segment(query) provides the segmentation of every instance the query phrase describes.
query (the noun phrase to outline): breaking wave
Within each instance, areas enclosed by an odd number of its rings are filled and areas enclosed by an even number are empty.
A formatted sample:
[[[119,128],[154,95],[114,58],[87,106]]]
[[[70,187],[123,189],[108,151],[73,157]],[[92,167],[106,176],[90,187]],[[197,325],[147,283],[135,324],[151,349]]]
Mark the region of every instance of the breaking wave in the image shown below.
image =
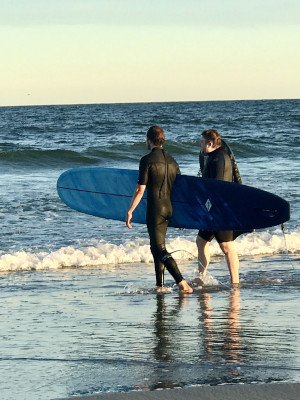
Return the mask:
[[[103,241],[99,241],[93,240],[86,243],[81,242],[76,246],[63,247],[53,251],[45,251],[21,250],[3,254],[0,257],[0,271],[4,272],[42,270],[52,270],[66,268],[81,268],[85,267],[102,268],[113,268],[117,265],[122,264],[129,264],[152,263],[152,257],[149,246],[148,239],[140,239],[136,241],[130,241],[119,245]],[[300,254],[300,235],[297,231],[286,234],[286,244],[283,236],[280,230],[270,232],[266,231],[262,232],[256,232],[239,237],[235,242],[237,251],[240,258],[247,257],[253,257],[287,253],[287,247],[290,254]],[[192,236],[184,239],[179,237],[168,241],[167,246],[168,251],[174,254],[174,259],[185,261],[196,260],[197,256],[197,250],[195,242],[195,237]],[[214,240],[211,244],[211,255],[217,257],[222,256],[222,253],[217,243]]]

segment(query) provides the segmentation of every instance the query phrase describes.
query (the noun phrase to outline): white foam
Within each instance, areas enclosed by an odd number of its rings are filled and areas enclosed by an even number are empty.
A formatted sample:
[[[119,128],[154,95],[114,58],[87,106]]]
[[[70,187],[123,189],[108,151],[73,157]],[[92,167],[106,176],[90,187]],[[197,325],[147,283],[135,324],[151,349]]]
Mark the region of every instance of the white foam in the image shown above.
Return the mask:
[[[0,258],[0,271],[44,270],[53,269],[60,269],[66,267],[83,267],[87,266],[104,267],[108,268],[112,265],[128,263],[152,263],[153,261],[150,249],[148,239],[137,239],[139,240],[129,242],[119,245],[95,240],[87,245],[81,242],[78,248],[74,247],[64,247],[52,252],[16,251],[4,254]],[[240,257],[277,254],[286,252],[286,248],[284,238],[281,230],[271,232],[267,231],[257,232],[239,237],[235,242],[236,249]],[[197,249],[194,235],[187,238],[182,238],[178,237],[167,242],[167,251],[172,252],[175,260],[192,260],[197,258]],[[292,254],[296,254],[300,253],[300,235],[297,231],[286,234],[286,240],[289,252]],[[212,257],[222,255],[219,245],[214,241],[211,244],[211,253]]]
[[[58,250],[49,253],[43,252],[32,253],[34,252],[17,251],[7,254],[2,255],[0,259],[0,271],[40,270],[59,269],[67,267],[101,266],[105,265],[129,263],[148,263],[152,262],[152,257],[149,246],[145,244],[139,246],[133,242],[118,246],[114,244],[100,242],[97,246],[83,247],[79,248],[69,247],[64,247]]]
[[[201,286],[199,287],[206,286],[219,286],[220,284],[218,280],[211,275],[208,274],[208,275],[203,276],[203,274],[198,272],[199,271],[195,269],[194,271],[194,275],[193,282],[194,282],[196,286]]]
[[[269,255],[273,254],[284,253],[288,250],[290,253],[294,254],[300,252],[300,233],[296,232],[292,232],[288,234],[285,234],[286,244],[281,230],[280,229],[270,232],[271,231],[254,232],[250,234],[239,237],[235,242],[236,248],[239,255],[242,256]]]

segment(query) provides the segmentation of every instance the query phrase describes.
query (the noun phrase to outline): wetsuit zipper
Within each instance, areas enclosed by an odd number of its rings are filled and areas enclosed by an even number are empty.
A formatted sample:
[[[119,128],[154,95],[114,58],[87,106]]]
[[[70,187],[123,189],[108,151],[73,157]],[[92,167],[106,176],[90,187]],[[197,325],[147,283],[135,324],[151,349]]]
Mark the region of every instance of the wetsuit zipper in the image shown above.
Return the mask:
[[[168,172],[168,166],[165,155],[165,151],[166,150],[162,149],[162,153],[165,161],[165,171],[164,176],[159,192],[159,198],[161,198],[161,194],[164,186],[164,197],[162,198],[166,198],[167,196],[167,190],[166,179]]]

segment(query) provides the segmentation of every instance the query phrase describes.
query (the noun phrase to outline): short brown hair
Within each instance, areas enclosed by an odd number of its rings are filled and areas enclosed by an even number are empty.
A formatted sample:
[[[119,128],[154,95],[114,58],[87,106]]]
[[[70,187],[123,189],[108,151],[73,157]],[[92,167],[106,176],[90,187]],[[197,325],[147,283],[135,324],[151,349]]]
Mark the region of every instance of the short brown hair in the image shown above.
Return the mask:
[[[208,141],[212,142],[213,146],[213,147],[217,147],[221,146],[221,137],[220,133],[216,130],[212,129],[207,130],[203,131],[201,135]]]
[[[146,135],[147,139],[151,141],[155,146],[161,146],[164,144],[165,140],[165,134],[163,130],[160,126],[151,126],[148,130]]]

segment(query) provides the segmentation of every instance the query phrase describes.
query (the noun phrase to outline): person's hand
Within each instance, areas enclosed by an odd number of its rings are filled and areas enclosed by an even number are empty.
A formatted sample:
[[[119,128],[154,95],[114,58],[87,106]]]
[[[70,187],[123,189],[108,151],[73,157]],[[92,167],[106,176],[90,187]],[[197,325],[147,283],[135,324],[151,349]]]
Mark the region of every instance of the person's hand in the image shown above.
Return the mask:
[[[132,229],[131,221],[132,219],[132,212],[128,211],[127,213],[126,222],[126,226],[130,229]]]

